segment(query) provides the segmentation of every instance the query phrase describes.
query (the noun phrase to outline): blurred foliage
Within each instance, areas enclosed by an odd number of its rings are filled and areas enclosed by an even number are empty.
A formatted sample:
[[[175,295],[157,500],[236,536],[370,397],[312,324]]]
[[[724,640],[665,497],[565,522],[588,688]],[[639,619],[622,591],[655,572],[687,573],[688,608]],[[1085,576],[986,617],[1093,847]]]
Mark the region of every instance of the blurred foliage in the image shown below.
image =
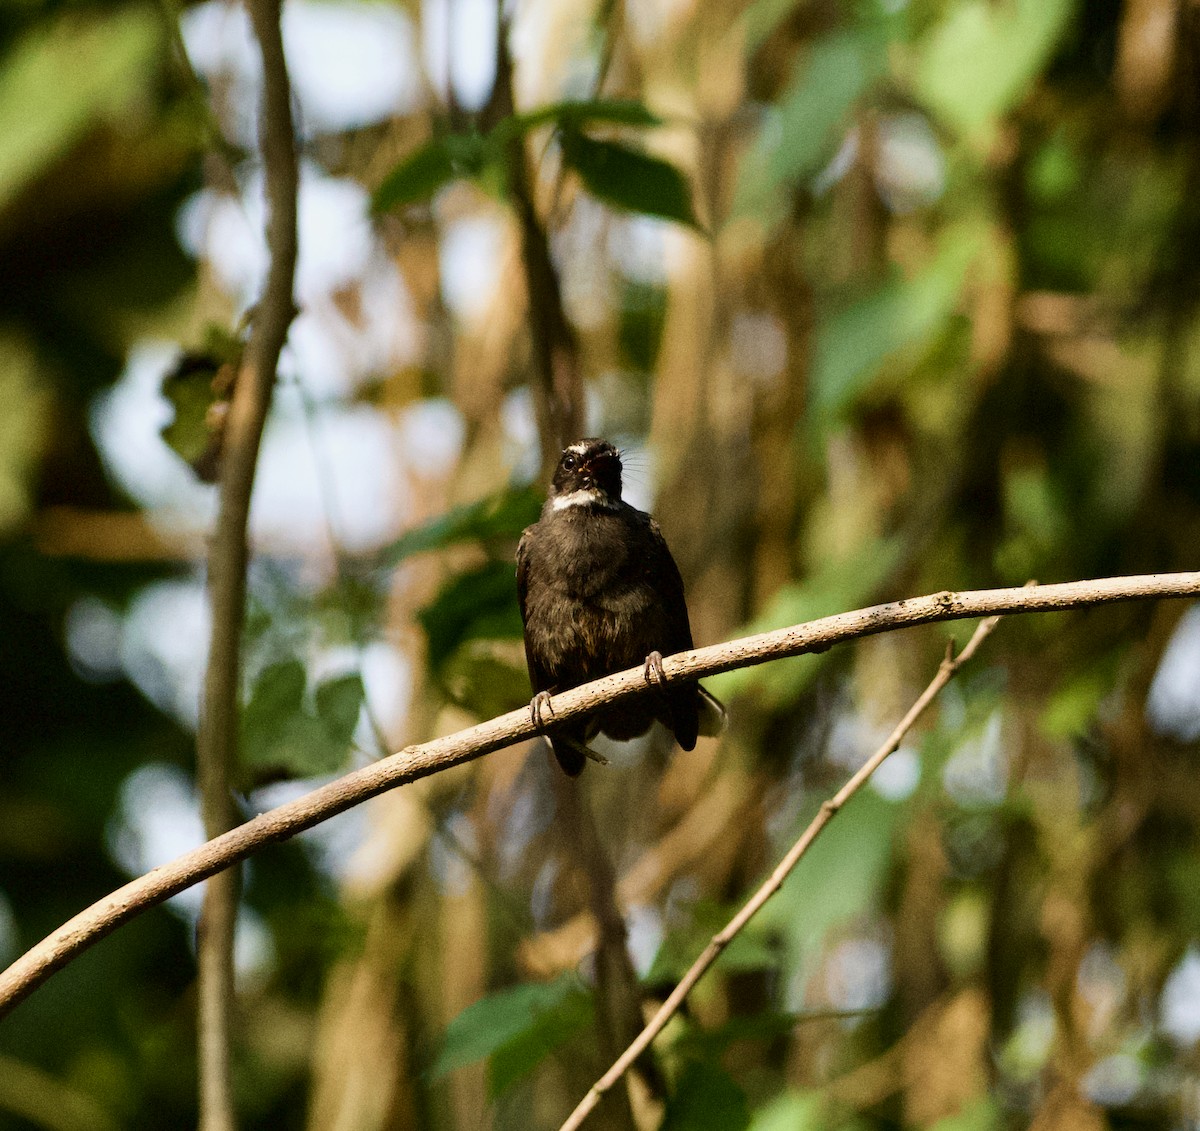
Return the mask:
[[[448,1026],[439,1055],[431,1070],[435,1078],[487,1058],[489,1062],[489,1090],[497,1096],[552,1054],[593,1020],[592,997],[573,975],[564,975],[553,982],[523,984],[488,996],[464,1010]]]
[[[560,140],[564,163],[578,173],[591,192],[604,201],[629,210],[694,225],[689,186],[682,174],[667,162],[612,141],[590,138],[584,131],[584,126],[615,125],[644,129],[663,124],[646,106],[634,100],[592,100],[557,103],[526,114],[513,114],[503,119],[485,136],[476,129],[439,136],[422,145],[390,171],[373,195],[374,208],[381,211],[430,201],[438,191],[458,177],[474,178],[502,193],[512,144],[521,142],[531,131],[550,125]]]
[[[0,123],[7,140],[0,163],[0,204],[7,204],[33,179],[49,168],[98,123],[115,121],[129,112],[132,103],[145,95],[158,65],[158,24],[150,8],[131,6],[114,14],[45,19],[32,24],[7,52],[0,90]]]
[[[187,463],[203,482],[217,482],[224,439],[224,426],[244,348],[242,338],[214,325],[209,327],[203,349],[184,351],[162,379],[162,394],[173,410],[171,420],[161,430],[162,437],[169,447]]]
[[[560,395],[624,449],[627,494],[656,511],[685,575],[696,642],[705,644],[927,591],[1195,568],[1200,519],[1200,16],[1172,1],[946,0],[516,6],[493,89],[472,89],[460,41],[448,70],[416,55],[442,22],[483,21],[477,6],[292,2],[287,40],[305,137],[301,309],[263,458],[245,631],[241,803],[248,815],[351,765],[527,703],[512,552],[544,496],[535,468]],[[1200,1031],[1200,621],[1168,603],[1008,620],[870,788],[841,812],[776,898],[726,950],[639,1067],[638,1084],[607,1097],[589,1125],[806,1131],[1174,1128],[1195,1123]],[[252,302],[261,214],[249,108],[256,78],[234,5],[24,1],[0,12],[0,634],[0,958],[9,961],[82,908],[192,842],[190,770],[204,619],[193,615],[224,398]],[[588,768],[572,796],[538,742],[417,783],[253,858],[245,878],[236,1081],[245,1128],[555,1128],[619,1051],[631,1019],[654,1007],[916,695],[964,624],[907,631],[712,679],[730,709],[730,730],[685,756],[653,737]],[[142,915],[56,975],[0,1025],[0,1128],[195,1126],[193,902]],[[336,98],[370,69],[359,20],[394,75],[424,71],[408,93],[338,119]],[[354,202],[350,220],[320,212],[333,199]]]
[[[601,200],[632,212],[672,220],[695,226],[688,183],[681,173],[667,162],[612,141],[591,139],[581,132],[563,131],[562,152],[565,164],[577,172],[588,189]]]
[[[411,528],[379,553],[380,567],[395,567],[412,555],[466,543],[509,544],[519,538],[524,528],[537,520],[541,505],[539,494],[527,486],[506,490],[473,503],[461,505],[419,526]]]
[[[363,701],[362,677],[356,672],[326,680],[313,690],[310,705],[306,691],[307,671],[301,660],[293,659],[274,664],[259,673],[241,719],[241,742],[250,786],[281,777],[308,777],[345,768],[349,762],[351,742]]]

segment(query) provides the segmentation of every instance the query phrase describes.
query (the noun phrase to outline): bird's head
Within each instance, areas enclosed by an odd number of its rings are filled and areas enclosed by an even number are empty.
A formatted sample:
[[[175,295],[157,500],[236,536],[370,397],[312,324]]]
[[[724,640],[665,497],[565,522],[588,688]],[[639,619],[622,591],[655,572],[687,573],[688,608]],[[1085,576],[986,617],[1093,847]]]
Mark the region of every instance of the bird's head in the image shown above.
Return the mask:
[[[621,478],[622,466],[619,452],[610,442],[599,438],[587,438],[575,442],[563,450],[553,478],[549,494],[555,511],[575,506],[596,506],[608,509],[615,509],[621,498],[622,483]]]

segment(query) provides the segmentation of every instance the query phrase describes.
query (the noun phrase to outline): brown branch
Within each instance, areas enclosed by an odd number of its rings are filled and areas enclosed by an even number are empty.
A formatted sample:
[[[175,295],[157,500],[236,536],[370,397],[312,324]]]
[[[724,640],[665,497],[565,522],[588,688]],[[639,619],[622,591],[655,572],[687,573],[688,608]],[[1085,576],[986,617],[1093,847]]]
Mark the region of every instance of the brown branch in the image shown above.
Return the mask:
[[[520,133],[508,143],[506,158],[507,188],[518,222],[534,366],[530,387],[538,426],[542,478],[548,480],[564,446],[582,435],[584,411],[582,371],[578,341],[565,311],[559,274],[553,261],[546,223],[539,216],[536,200],[536,176],[530,173],[524,134]],[[596,966],[596,1024],[601,1063],[609,1061],[637,1033],[641,1026],[640,987],[628,953],[626,925],[617,904],[615,873],[586,798],[575,781],[560,780],[556,793],[567,825],[572,831],[564,843],[586,880],[589,902],[597,925]],[[513,61],[509,45],[509,19],[500,19],[496,43],[497,75],[491,112],[507,117],[514,113]],[[614,1115],[615,1127],[632,1129],[637,1126],[628,1097]]]
[[[590,913],[596,925],[594,959],[596,1048],[602,1065],[612,1060],[639,1033],[642,1023],[640,986],[629,955],[626,922],[617,901],[615,870],[579,781],[559,775],[555,792],[560,814],[560,833],[566,848],[583,873],[587,887]],[[637,1128],[630,1095],[617,1096],[618,1107],[611,1113],[614,1128]]]
[[[0,1018],[56,971],[126,921],[175,894],[239,862],[267,844],[281,841],[386,791],[474,759],[536,735],[529,711],[522,708],[465,730],[412,747],[350,773],[295,800],[263,814],[119,888],[59,927],[0,974]],[[1200,597],[1200,572],[1098,579],[1043,586],[954,593],[946,592],[879,605],[667,657],[662,661],[667,681],[699,677],[826,649],[852,639],[937,622],[1005,614],[1062,611],[1136,599]],[[552,698],[553,717],[564,722],[646,689],[641,666],[572,689]]]
[[[552,259],[548,235],[537,211],[533,179],[528,168],[525,138],[519,135],[510,142],[506,156],[507,188],[519,223],[534,367],[530,386],[538,425],[543,478],[548,480],[563,447],[582,435],[584,410],[581,367],[577,340],[565,311],[559,278]],[[491,115],[505,118],[516,112],[512,84],[513,63],[508,43],[509,20],[501,19],[497,37],[497,74]]]
[[[268,212],[266,240],[271,261],[227,419],[219,492],[219,508],[207,566],[212,630],[197,746],[197,775],[206,835],[212,840],[236,825],[237,817],[230,782],[237,759],[240,650],[244,613],[248,551],[246,527],[261,438],[271,401],[278,360],[295,312],[293,293],[297,248],[297,202],[298,180],[288,78],[280,28],[281,0],[247,0],[247,8],[264,63],[259,128]],[[234,993],[233,945],[240,882],[236,869],[219,873],[206,887],[198,933],[198,1042],[200,1128],[204,1131],[230,1131],[236,1125],[231,1085],[230,1032]]]
[[[951,644],[935,676],[887,739],[831,799],[824,802],[816,815],[770,876],[725,927],[715,935],[639,1035],[589,1091],[562,1125],[559,1131],[573,1131],[581,1125],[603,1096],[629,1069],[676,1013],[690,992],[727,946],[779,889],[824,828],[897,747],[928,706],[963,665],[968,662],[999,621],[999,616],[993,616],[979,624],[967,645],[956,659]]]

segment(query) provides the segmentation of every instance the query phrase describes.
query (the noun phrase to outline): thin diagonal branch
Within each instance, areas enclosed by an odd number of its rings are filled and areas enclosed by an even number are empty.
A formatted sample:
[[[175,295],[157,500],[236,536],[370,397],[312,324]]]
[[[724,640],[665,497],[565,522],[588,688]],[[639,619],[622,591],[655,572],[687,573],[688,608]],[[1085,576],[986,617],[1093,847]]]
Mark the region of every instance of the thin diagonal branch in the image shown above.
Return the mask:
[[[603,1095],[617,1083],[677,1012],[691,991],[727,946],[779,889],[824,828],[898,746],[928,706],[964,664],[968,662],[999,621],[998,615],[981,622],[960,655],[955,658],[949,649],[935,676],[888,738],[831,799],[824,802],[819,811],[770,876],[725,927],[715,935],[638,1036],[589,1091],[562,1125],[560,1131],[575,1131],[602,1099]]]
[[[243,860],[266,845],[289,838],[379,794],[534,736],[536,731],[527,709],[520,709],[447,736],[413,746],[373,764],[358,769],[295,800],[267,812],[122,886],[61,926],[0,974],[0,1018],[81,952],[145,910]],[[1132,600],[1200,597],[1200,571],[1101,579],[1040,586],[965,592],[945,592],[870,607],[667,657],[662,663],[667,681],[697,678],[829,648],[852,639],[931,623],[1004,614],[1063,611]],[[646,690],[641,666],[565,691],[551,700],[554,717],[562,723]]]
[[[219,492],[219,508],[208,561],[208,579],[212,632],[197,745],[197,774],[206,835],[212,840],[238,822],[230,786],[237,755],[240,654],[248,563],[247,523],[261,437],[272,398],[278,360],[295,310],[293,292],[297,247],[296,225],[298,181],[288,79],[280,29],[281,0],[248,0],[247,7],[264,64],[259,133],[267,201],[268,273],[227,418]],[[231,869],[208,881],[198,930],[198,1035],[200,1128],[204,1131],[231,1131],[236,1125],[231,1083],[230,1032],[234,993],[233,945],[239,887],[237,870]]]

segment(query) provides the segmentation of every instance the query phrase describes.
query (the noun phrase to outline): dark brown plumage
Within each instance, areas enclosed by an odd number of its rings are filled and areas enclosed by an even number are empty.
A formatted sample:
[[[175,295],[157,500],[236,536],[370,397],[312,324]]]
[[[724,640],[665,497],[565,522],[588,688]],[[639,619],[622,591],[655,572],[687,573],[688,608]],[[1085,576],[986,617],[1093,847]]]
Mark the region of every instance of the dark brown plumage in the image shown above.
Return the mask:
[[[527,662],[535,696],[531,707],[538,722],[549,723],[549,740],[565,773],[579,774],[589,753],[587,742],[599,731],[618,741],[644,734],[656,719],[670,730],[683,750],[694,749],[703,714],[724,713],[696,681],[671,683],[649,694],[625,700],[586,719],[557,728],[541,714],[547,696],[645,662],[648,682],[660,666],[661,656],[691,649],[693,645],[681,576],[655,519],[621,500],[621,461],[618,451],[604,439],[590,438],[571,445],[563,452],[539,521],[525,530],[517,551],[517,576]]]

